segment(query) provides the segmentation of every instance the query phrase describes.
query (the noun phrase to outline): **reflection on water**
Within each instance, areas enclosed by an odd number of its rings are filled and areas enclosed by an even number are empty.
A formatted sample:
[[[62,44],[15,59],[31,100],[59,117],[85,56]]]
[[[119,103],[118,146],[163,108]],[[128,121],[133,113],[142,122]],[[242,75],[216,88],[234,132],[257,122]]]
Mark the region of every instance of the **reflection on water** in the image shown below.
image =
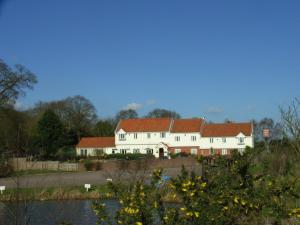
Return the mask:
[[[94,213],[91,208],[92,200],[70,200],[66,201],[51,201],[23,203],[18,204],[14,203],[4,204],[0,202],[0,225],[26,224],[25,221],[28,221],[28,225],[50,225],[59,224],[62,222],[66,222],[71,223],[75,225],[92,225],[96,224],[96,217]],[[107,207],[109,213],[112,214],[118,209],[119,203],[115,200],[103,200]],[[16,218],[18,218],[18,222],[16,224]]]

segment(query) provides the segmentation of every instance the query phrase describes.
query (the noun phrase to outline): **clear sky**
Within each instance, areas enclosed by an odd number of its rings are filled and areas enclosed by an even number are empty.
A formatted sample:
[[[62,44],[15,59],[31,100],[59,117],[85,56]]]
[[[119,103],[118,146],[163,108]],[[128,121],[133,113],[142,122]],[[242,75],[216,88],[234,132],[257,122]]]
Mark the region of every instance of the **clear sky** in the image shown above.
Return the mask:
[[[24,107],[32,106],[35,102],[61,99],[68,96],[83,95],[92,101],[96,107],[100,117],[112,116],[121,108],[134,107],[142,115],[154,108],[161,107],[177,111],[184,117],[204,116],[213,121],[221,121],[227,118],[238,121],[268,117],[279,118],[278,106],[287,104],[300,94],[300,1],[228,0],[213,1],[163,0],[42,0],[0,0],[0,57],[11,66],[17,63],[23,64],[37,75],[39,81],[34,90],[29,92],[25,98],[21,98],[18,103]]]

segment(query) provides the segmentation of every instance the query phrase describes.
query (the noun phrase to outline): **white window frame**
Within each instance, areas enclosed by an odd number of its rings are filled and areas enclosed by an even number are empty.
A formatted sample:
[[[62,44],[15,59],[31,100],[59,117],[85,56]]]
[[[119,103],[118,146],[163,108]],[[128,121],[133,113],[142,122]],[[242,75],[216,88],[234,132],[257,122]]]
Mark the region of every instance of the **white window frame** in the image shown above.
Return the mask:
[[[175,141],[178,142],[180,141],[180,136],[175,136]]]
[[[228,155],[228,149],[222,149],[221,154],[224,155]]]
[[[137,139],[138,134],[136,133],[134,133],[134,139]]]
[[[126,135],[124,134],[119,134],[119,140],[121,140],[119,141],[126,140]]]
[[[191,137],[191,141],[196,141],[197,139],[198,138],[194,135],[192,136]]]
[[[133,151],[133,153],[140,153],[140,149],[136,148],[134,148]]]
[[[177,148],[176,148],[174,152],[176,153],[174,154],[177,154],[181,153],[181,149]]]
[[[210,143],[214,143],[214,138],[210,138]]]
[[[166,137],[166,133],[165,132],[161,132],[160,135],[161,138],[165,138]]]
[[[242,145],[245,144],[245,138],[243,137],[238,137],[238,144]]]
[[[192,148],[191,151],[191,155],[197,155],[197,148]]]
[[[226,143],[227,139],[226,141],[226,137],[223,137],[222,140],[223,143]]]
[[[147,138],[150,139],[151,137],[151,133],[147,133]]]

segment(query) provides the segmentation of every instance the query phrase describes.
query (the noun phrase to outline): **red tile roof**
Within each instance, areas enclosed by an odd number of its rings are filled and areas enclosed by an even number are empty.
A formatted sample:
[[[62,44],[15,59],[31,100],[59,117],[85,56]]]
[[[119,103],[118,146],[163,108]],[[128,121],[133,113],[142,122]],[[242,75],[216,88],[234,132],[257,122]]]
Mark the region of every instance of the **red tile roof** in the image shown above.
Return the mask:
[[[168,118],[143,118],[141,119],[130,119],[122,120],[120,121],[116,130],[118,131],[118,130],[122,129],[126,132],[156,132],[169,131],[172,119]]]
[[[76,147],[83,148],[100,148],[111,147],[115,147],[115,137],[86,137],[82,138]]]
[[[250,136],[252,132],[252,124],[250,123],[224,123],[222,124],[205,124],[202,135],[204,137],[225,137],[236,136],[240,133],[242,133],[246,136]]]
[[[172,126],[171,131],[173,133],[181,133],[196,132],[200,132],[202,124],[203,124],[203,119],[197,118],[195,119],[178,119],[174,120],[174,122]]]

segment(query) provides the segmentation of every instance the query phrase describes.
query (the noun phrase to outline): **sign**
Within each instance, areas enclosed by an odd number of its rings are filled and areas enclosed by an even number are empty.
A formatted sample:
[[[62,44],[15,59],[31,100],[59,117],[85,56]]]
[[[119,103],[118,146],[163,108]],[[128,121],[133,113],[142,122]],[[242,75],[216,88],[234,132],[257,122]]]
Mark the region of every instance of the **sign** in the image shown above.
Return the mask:
[[[5,186],[0,186],[0,191],[2,196],[4,189],[5,191]]]
[[[86,184],[85,183],[84,188],[85,186],[87,193],[91,187],[91,184]]]
[[[268,128],[264,128],[263,131],[263,137],[265,138],[269,138],[270,136],[270,130]]]

